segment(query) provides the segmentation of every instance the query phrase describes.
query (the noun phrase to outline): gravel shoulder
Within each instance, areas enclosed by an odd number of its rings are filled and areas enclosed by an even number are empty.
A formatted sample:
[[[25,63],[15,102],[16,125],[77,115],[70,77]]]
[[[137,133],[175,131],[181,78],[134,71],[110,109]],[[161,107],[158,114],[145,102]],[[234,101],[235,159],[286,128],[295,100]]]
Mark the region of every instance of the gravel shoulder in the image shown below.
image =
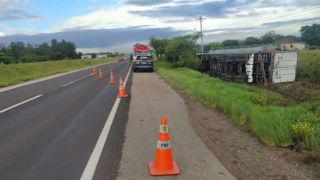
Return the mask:
[[[158,177],[158,179],[208,179],[231,180],[235,179],[219,161],[216,157],[203,142],[196,133],[192,126],[187,107],[183,99],[163,80],[156,73],[134,73],[133,78],[133,84],[131,90],[131,97],[128,121],[125,133],[125,140],[117,179],[149,179],[154,178],[149,175],[148,168],[148,163],[154,160],[154,156],[157,140],[157,135],[159,128],[160,119],[163,115],[167,115],[168,121],[171,145],[173,152],[173,156],[178,165],[181,170],[181,175],[173,176]]]

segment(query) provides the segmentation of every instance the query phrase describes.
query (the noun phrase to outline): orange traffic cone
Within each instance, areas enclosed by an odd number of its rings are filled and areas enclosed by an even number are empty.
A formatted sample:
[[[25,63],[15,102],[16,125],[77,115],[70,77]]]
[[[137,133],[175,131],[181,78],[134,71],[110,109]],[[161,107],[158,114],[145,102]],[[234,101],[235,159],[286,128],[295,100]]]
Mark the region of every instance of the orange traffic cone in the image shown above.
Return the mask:
[[[115,83],[115,78],[112,71],[110,71],[110,76],[109,83],[110,85],[114,85]]]
[[[116,97],[121,98],[128,97],[128,95],[126,93],[124,85],[122,78],[121,76],[120,78],[119,85],[119,89],[118,96]]]
[[[180,173],[180,170],[173,159],[170,145],[169,136],[168,130],[167,119],[164,115],[161,120],[160,127],[160,129],[155,157],[155,161],[150,163],[149,164],[149,169],[150,175],[154,176],[165,175],[175,175]]]
[[[93,67],[92,72],[93,75],[96,75],[97,73],[96,67]]]
[[[104,77],[104,73],[103,75],[102,69],[99,69],[99,74],[98,78],[101,79],[105,78]]]

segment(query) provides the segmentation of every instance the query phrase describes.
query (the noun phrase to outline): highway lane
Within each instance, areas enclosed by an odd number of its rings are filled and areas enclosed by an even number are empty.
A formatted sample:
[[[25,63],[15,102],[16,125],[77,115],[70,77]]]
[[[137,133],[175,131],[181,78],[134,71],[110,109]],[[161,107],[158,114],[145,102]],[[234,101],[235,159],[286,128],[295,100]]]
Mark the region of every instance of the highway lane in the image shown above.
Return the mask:
[[[89,76],[81,80],[66,86],[63,85],[87,74],[91,73],[91,69],[26,86],[0,93],[1,102],[0,100],[1,107],[6,107],[28,97],[39,94],[43,95],[38,98],[0,114],[0,179],[79,179],[84,169],[116,98],[118,86],[109,86],[107,83],[107,78],[100,80],[95,77]],[[121,102],[104,149],[101,157],[108,157],[108,159],[103,158],[104,162],[99,162],[96,179],[113,179],[116,175],[123,139],[124,128],[127,120],[128,104],[129,98]],[[129,70],[129,62],[123,62],[102,66],[105,73],[109,73],[111,67],[117,77],[121,76],[124,78]],[[131,79],[130,77],[126,89],[130,90]],[[7,104],[1,100],[6,99],[11,102]]]

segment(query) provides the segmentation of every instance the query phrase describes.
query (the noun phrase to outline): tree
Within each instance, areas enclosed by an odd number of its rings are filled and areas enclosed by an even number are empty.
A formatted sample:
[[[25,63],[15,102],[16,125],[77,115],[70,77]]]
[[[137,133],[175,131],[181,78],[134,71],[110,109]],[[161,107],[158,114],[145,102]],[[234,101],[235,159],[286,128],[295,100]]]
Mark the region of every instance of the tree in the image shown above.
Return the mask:
[[[301,37],[298,37],[294,35],[286,35],[288,36],[284,36],[280,39],[287,40],[295,42],[300,42],[301,41]]]
[[[76,51],[76,47],[74,43],[65,41],[63,38],[61,42],[60,42],[55,39],[52,39],[51,42],[50,55],[50,59],[55,60],[59,60],[68,58],[69,59],[74,59],[78,57],[78,55]]]
[[[223,46],[239,46],[239,41],[237,40],[226,40],[222,42]]]
[[[61,51],[60,50],[62,49],[60,49],[58,41],[56,39],[52,39],[51,41],[51,45],[50,58],[52,60],[60,60],[64,58],[64,56],[63,56]]]
[[[264,44],[270,44],[275,42],[276,41],[280,40],[283,36],[279,34],[278,34],[274,31],[270,31],[268,32],[264,35],[261,38],[260,36],[260,41]]]
[[[300,31],[301,33],[302,40],[306,43],[313,46],[320,46],[320,24],[314,24],[311,26],[305,26],[301,27]]]
[[[71,58],[69,59],[74,59],[78,57],[78,55],[76,51],[76,47],[74,43],[70,42],[67,42],[67,52],[66,57]]]
[[[0,64],[8,64],[13,63],[13,58],[10,56],[2,52],[0,52]]]
[[[253,45],[260,44],[260,42],[258,38],[250,36],[251,37],[247,37],[244,42],[245,45]]]
[[[218,49],[222,47],[222,44],[217,42],[214,42],[204,45],[204,52],[210,52],[208,51],[213,50]]]
[[[25,46],[23,42],[11,42],[8,48],[8,51],[10,55],[11,56],[16,60],[17,60],[22,57],[25,52],[24,53],[25,49]]]
[[[165,47],[165,56],[167,60],[168,61],[172,64],[177,67],[182,67],[184,66],[196,69],[200,66],[200,61],[196,58],[195,51],[195,40],[189,36],[182,36],[184,37],[179,37],[167,40],[167,43]]]
[[[164,55],[166,43],[167,40],[165,39],[159,39],[151,38],[150,40],[150,44],[155,50],[157,55],[160,56]]]
[[[42,56],[46,56],[47,58],[48,60],[51,52],[51,49],[49,45],[47,44],[49,43],[43,43],[39,45],[38,45],[35,51],[37,55]]]

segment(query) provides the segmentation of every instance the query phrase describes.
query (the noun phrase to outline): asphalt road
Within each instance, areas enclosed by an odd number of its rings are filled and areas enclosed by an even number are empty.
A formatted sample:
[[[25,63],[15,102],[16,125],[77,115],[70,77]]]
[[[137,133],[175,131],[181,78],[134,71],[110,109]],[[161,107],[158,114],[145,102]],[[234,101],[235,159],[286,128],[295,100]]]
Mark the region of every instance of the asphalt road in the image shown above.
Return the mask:
[[[109,113],[114,104],[118,90],[118,85],[110,86],[107,82],[108,79],[100,80],[96,77],[89,75],[92,69],[88,69],[48,80],[13,89],[0,93],[0,180],[13,179],[48,179],[71,180],[80,178],[84,170],[106,121]],[[94,179],[115,179],[121,154],[122,144],[124,140],[124,129],[127,122],[127,118],[129,102],[129,98],[121,101],[107,139],[94,175]],[[122,76],[124,79],[127,74],[130,66],[129,62],[123,62],[100,66],[108,77],[111,68],[116,77]],[[132,76],[130,74],[126,88],[128,93],[130,93],[131,80]],[[10,109],[6,110],[5,109],[30,99],[32,100]]]

